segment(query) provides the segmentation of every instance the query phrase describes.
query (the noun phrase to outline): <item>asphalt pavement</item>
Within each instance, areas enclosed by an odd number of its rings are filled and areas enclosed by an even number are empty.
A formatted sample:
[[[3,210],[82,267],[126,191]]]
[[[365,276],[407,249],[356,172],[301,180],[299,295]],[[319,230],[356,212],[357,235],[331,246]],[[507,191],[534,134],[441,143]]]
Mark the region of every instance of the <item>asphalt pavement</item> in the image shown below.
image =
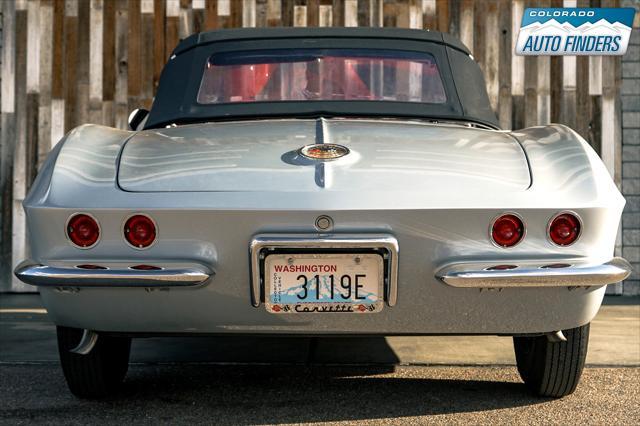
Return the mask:
[[[537,398],[529,395],[515,369],[510,337],[282,338],[268,337],[156,338],[134,340],[129,373],[122,391],[112,398],[99,401],[79,401],[68,392],[57,359],[54,327],[49,323],[36,295],[0,295],[0,424],[112,424],[130,422],[149,424],[253,424],[326,422],[418,424],[481,423],[515,424],[532,423],[640,424],[640,298],[608,298],[592,325],[588,363],[581,383],[574,394],[559,400]]]

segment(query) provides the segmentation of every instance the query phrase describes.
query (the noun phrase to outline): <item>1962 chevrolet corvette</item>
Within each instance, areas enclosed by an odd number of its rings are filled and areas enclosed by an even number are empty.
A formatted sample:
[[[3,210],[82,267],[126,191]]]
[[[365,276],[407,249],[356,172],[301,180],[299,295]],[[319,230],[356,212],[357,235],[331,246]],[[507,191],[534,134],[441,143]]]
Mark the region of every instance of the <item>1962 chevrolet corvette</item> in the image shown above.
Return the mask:
[[[578,134],[559,124],[514,131],[500,130],[487,96],[481,71],[465,47],[447,34],[401,29],[279,29],[230,30],[201,33],[182,40],[165,66],[151,111],[136,110],[130,117],[132,132],[88,124],[74,129],[54,148],[25,201],[32,256],[14,271],[21,280],[38,287],[50,317],[57,326],[61,363],[71,391],[81,397],[97,397],[113,391],[126,375],[131,337],[170,334],[392,335],[485,334],[513,336],[518,369],[524,381],[536,394],[557,397],[571,393],[579,381],[587,350],[589,324],[599,309],[607,284],[618,282],[630,273],[629,263],[612,255],[624,200],[597,155]]]

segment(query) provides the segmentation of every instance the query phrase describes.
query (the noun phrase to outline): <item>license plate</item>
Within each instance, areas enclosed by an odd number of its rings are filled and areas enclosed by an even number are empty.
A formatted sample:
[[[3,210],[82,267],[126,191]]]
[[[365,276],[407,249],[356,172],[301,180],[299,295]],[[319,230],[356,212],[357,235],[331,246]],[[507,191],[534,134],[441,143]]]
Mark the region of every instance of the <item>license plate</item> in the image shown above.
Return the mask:
[[[266,257],[264,270],[265,278],[266,310],[272,313],[374,313],[383,309],[383,258],[379,254],[367,253],[326,253],[324,254],[273,254]]]

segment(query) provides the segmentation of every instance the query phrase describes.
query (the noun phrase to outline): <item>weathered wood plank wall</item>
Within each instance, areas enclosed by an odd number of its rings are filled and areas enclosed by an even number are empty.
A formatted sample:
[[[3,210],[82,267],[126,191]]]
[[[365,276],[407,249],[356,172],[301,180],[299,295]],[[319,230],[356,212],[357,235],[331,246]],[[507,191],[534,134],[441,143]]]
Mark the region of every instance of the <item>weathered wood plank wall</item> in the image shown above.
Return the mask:
[[[0,241],[2,266],[0,283],[7,283],[12,266],[27,254],[24,218],[20,205],[49,151],[65,133],[77,125],[88,122],[124,127],[130,110],[137,107],[150,107],[162,66],[179,40],[193,32],[242,26],[394,26],[445,31],[461,38],[469,48],[485,73],[490,100],[504,128],[515,128],[560,121],[575,128],[600,152],[611,173],[619,180],[620,171],[620,115],[618,103],[620,58],[520,57],[512,53],[525,7],[584,7],[617,6],[617,0],[224,0],[2,0],[0,134],[1,162],[0,174],[2,231]],[[11,290],[26,289],[14,280]]]

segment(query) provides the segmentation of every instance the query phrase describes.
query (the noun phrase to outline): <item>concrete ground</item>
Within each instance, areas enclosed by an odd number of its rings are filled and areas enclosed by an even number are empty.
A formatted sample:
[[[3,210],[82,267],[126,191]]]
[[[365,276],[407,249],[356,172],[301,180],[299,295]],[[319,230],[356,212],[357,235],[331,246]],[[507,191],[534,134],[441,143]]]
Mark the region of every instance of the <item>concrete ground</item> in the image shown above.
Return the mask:
[[[527,393],[517,374],[510,337],[284,338],[265,337],[165,338],[136,339],[133,344],[130,370],[123,391],[107,401],[79,401],[69,394],[57,362],[55,331],[36,295],[0,295],[0,423],[114,423],[131,422],[256,424],[355,421],[366,423],[578,423],[640,424],[640,298],[608,298],[592,325],[587,368],[576,393],[560,400],[536,399]]]

